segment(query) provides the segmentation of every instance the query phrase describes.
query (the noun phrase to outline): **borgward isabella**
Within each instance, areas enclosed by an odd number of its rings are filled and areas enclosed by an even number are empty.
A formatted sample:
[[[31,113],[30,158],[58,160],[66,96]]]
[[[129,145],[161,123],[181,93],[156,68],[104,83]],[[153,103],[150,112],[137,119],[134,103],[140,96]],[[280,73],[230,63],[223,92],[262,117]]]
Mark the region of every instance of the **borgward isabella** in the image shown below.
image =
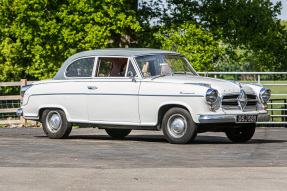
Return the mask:
[[[218,132],[225,132],[228,138],[234,142],[245,142],[250,140],[255,132],[256,122],[270,121],[270,116],[267,112],[267,104],[271,95],[271,91],[259,84],[242,84],[238,82],[204,77],[199,76],[192,66],[184,56],[176,52],[153,49],[126,49],[106,49],[86,51],[74,55],[67,59],[53,79],[44,80],[22,87],[21,93],[23,97],[21,109],[18,109],[17,114],[29,120],[42,121],[44,133],[50,138],[66,138],[70,133],[73,126],[89,126],[104,129],[111,137],[120,138],[127,136],[133,130],[162,130],[167,140],[171,143],[187,143],[193,140],[197,134],[209,131]]]

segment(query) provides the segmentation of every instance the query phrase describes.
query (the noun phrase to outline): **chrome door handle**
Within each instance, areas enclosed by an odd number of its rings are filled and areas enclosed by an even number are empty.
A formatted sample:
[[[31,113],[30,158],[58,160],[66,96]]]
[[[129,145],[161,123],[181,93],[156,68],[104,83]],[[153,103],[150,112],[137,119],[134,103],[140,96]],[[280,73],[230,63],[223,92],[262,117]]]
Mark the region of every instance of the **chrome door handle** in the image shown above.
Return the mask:
[[[87,86],[87,88],[93,90],[98,89],[98,87],[94,86]]]

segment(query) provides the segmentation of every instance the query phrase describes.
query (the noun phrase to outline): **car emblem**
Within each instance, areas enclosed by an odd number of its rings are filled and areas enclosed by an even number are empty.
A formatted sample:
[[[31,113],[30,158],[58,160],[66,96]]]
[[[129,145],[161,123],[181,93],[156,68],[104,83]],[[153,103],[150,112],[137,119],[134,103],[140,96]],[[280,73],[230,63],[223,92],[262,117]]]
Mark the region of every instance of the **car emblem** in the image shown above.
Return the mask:
[[[248,102],[246,93],[242,90],[241,89],[241,93],[238,97],[238,104],[240,107],[242,111],[243,111],[246,105],[247,105],[247,101]]]

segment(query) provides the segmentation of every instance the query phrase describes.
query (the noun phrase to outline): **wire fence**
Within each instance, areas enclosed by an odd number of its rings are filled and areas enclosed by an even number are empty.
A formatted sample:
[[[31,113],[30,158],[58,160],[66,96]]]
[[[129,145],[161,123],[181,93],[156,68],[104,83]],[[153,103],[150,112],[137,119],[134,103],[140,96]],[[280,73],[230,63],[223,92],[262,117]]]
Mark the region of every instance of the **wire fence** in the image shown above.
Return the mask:
[[[0,100],[0,109],[19,108],[20,108],[20,100]],[[0,113],[0,120],[5,120],[9,119],[14,120],[20,120],[20,117],[15,114],[17,113],[12,113],[8,112],[10,113]]]

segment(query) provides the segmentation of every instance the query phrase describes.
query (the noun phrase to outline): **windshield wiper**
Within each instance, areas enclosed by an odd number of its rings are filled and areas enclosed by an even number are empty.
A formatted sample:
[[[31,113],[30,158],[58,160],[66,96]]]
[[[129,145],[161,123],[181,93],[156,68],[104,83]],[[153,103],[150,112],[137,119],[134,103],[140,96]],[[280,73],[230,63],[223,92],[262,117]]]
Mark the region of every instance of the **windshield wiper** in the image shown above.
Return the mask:
[[[161,74],[157,76],[156,76],[151,79],[152,80],[156,78],[167,76],[165,74]]]

